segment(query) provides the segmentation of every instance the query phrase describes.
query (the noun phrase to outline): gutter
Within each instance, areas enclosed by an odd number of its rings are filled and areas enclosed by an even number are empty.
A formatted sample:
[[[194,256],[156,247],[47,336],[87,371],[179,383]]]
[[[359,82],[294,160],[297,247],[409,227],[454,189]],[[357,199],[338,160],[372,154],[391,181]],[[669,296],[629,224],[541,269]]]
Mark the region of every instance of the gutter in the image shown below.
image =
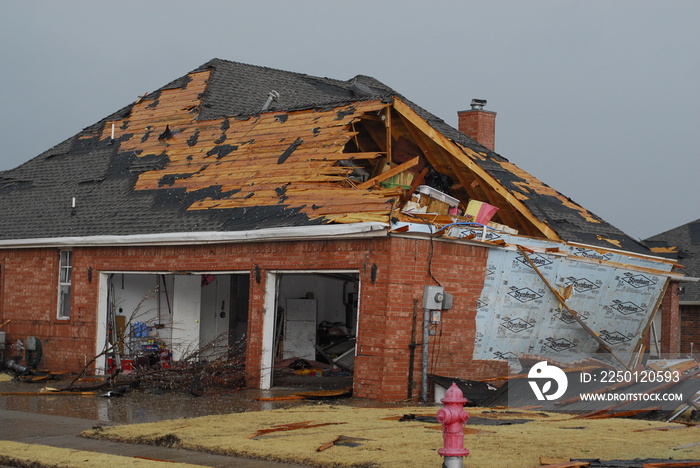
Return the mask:
[[[239,231],[185,232],[133,235],[112,235],[69,237],[60,237],[25,239],[0,240],[0,249],[11,249],[65,247],[125,246],[174,245],[199,244],[236,243],[250,242],[337,239],[387,236],[389,231],[389,224],[377,222],[363,222],[359,223],[308,226],[300,226]]]

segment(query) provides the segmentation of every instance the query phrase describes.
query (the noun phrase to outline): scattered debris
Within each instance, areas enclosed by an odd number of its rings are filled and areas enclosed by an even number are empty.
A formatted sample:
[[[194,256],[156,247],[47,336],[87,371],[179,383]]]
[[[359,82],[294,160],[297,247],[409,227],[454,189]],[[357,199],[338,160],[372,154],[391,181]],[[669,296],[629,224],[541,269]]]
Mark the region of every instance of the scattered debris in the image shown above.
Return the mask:
[[[585,362],[572,363],[573,367],[563,363],[547,360],[561,369],[567,374],[568,386],[566,393],[559,399],[552,401],[537,401],[533,406],[533,396],[526,372],[520,374],[494,378],[488,381],[500,381],[504,382],[490,398],[482,402],[482,406],[491,407],[507,406],[517,408],[535,408],[547,411],[575,414],[580,419],[630,418],[695,424],[700,408],[700,363],[693,359],[688,359],[669,361],[648,361],[645,367],[635,368],[636,375],[651,376],[664,375],[656,382],[656,377],[647,379],[621,378],[614,383],[604,377],[619,374],[624,375],[625,371],[614,370],[609,363],[600,361],[597,367],[592,359]],[[597,399],[581,400],[581,394],[608,395],[609,399]],[[639,399],[625,398],[629,394],[642,395],[659,394],[658,398]],[[683,394],[686,400],[670,403],[675,401],[664,396],[674,394]],[[532,355],[520,362],[524,364],[537,362]],[[633,371],[626,374],[634,375]]]
[[[316,449],[317,452],[321,452],[330,448],[334,446],[339,446],[354,447],[361,446],[363,441],[368,441],[369,439],[360,438],[356,437],[351,437],[342,435],[337,437],[331,441],[324,444],[320,446]]]
[[[310,425],[311,421],[304,421],[295,423],[285,424],[278,425],[271,428],[259,430],[255,433],[246,437],[247,439],[251,439],[259,437],[267,434],[276,432],[289,431],[334,425],[347,424],[343,422],[321,423],[315,424],[311,424]]]

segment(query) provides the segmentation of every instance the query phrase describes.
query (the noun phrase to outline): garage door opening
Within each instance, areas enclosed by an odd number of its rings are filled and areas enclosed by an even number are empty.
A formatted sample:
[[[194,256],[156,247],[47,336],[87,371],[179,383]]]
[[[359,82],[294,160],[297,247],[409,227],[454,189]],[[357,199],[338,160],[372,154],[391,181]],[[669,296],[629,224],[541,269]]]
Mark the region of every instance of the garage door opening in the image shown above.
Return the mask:
[[[266,360],[272,364],[271,384],[275,387],[304,387],[320,389],[339,389],[352,387],[352,379],[356,344],[359,289],[359,275],[354,272],[315,272],[311,273],[277,273],[269,284],[274,286],[274,323],[272,327],[270,354]]]
[[[100,311],[102,331],[98,340],[98,355],[107,350],[96,366],[109,373],[117,368],[127,373],[135,367],[148,368],[168,367],[180,361],[203,362],[229,358],[240,358],[244,362],[245,345],[248,317],[249,275],[225,273],[162,274],[150,273],[112,273],[103,275],[104,300]]]

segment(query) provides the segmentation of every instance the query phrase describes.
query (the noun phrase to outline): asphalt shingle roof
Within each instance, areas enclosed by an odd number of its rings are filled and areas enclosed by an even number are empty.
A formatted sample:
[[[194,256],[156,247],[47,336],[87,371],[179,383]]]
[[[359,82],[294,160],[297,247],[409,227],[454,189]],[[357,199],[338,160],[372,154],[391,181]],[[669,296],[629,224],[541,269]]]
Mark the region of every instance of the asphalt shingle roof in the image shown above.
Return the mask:
[[[166,153],[140,154],[120,151],[127,135],[112,142],[101,134],[107,123],[117,121],[129,132],[128,123],[138,101],[123,108],[20,166],[0,173],[0,206],[4,213],[0,221],[0,239],[18,239],[47,237],[132,234],[253,229],[323,223],[323,219],[310,217],[299,209],[286,209],[282,206],[251,206],[221,210],[186,210],[198,200],[220,196],[213,187],[197,191],[187,190],[174,184],[170,189],[165,179],[158,190],[133,190],[140,175],[169,163]],[[202,106],[192,111],[198,121],[221,119],[246,119],[259,114],[271,91],[279,92],[279,98],[270,105],[268,112],[313,109],[323,110],[359,102],[391,102],[393,96],[398,96],[435,129],[458,144],[486,156],[476,162],[509,191],[522,194],[524,179],[503,167],[508,160],[482,146],[421,107],[411,102],[374,78],[360,75],[345,81],[215,59],[142,98],[142,104],[156,106],[163,95],[170,90],[187,89],[194,73],[211,72],[203,92],[198,97]],[[563,203],[564,196],[550,196],[532,189],[522,202],[538,217],[550,226],[564,240],[611,247],[603,238],[612,239],[624,250],[648,253],[645,247],[591,213],[585,218],[573,203]],[[74,197],[77,205],[71,208]],[[150,138],[148,132],[141,139]]]
[[[644,241],[650,248],[659,250],[658,255],[678,260],[678,263],[684,267],[685,274],[691,277],[700,277],[700,219],[691,222],[656,235],[649,238]],[[683,283],[683,290],[679,297],[680,301],[696,302],[700,302],[700,284],[695,282]],[[665,250],[668,252],[664,254],[660,252]]]

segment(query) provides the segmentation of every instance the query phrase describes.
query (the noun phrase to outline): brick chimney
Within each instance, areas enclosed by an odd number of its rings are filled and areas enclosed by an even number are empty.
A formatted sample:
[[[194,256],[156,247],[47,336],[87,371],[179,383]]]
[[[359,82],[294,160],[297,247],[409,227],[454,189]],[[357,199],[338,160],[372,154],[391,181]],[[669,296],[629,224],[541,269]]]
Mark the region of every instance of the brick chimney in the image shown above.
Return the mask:
[[[458,111],[458,129],[463,133],[487,148],[495,151],[495,125],[496,113],[491,111],[484,110],[483,108],[488,101],[481,99],[472,99],[470,110]]]

